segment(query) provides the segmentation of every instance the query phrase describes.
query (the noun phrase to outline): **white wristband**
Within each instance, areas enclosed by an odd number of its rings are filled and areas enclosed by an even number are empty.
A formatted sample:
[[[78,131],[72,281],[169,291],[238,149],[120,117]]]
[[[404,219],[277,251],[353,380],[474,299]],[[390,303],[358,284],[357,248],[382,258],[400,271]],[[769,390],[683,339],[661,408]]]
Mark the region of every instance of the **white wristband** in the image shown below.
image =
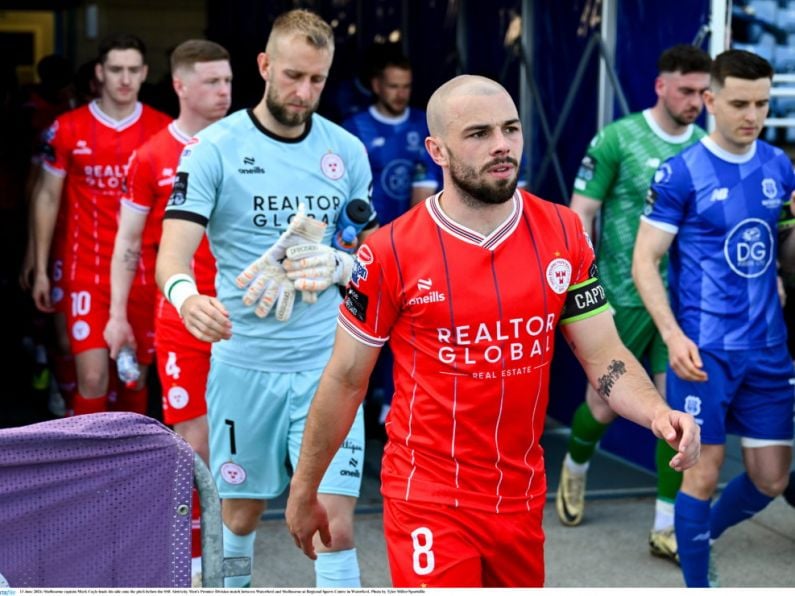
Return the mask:
[[[164,286],[164,294],[166,298],[175,308],[181,318],[181,308],[184,302],[191,296],[200,295],[194,279],[190,275],[179,273],[171,276],[166,282]]]

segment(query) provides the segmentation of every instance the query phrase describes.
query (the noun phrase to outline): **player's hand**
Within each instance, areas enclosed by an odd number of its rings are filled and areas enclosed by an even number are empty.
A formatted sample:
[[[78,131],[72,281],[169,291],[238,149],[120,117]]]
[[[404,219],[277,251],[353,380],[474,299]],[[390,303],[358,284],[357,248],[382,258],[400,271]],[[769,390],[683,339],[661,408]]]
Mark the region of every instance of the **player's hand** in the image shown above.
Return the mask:
[[[33,252],[29,247],[24,256],[21,264],[19,276],[19,283],[22,290],[25,291],[31,290],[33,286],[35,265]]]
[[[313,243],[295,246],[287,249],[287,257],[283,265],[289,279],[293,280],[296,289],[305,292],[321,292],[334,284],[344,286],[350,281],[353,265],[353,255],[322,244]]]
[[[109,349],[110,357],[115,360],[120,350],[125,346],[130,346],[135,350],[137,347],[134,332],[126,317],[110,317],[106,325],[103,334],[104,339],[107,344]]]
[[[187,298],[181,307],[180,315],[186,328],[193,336],[202,341],[213,342],[231,338],[232,332],[232,327],[228,311],[217,298],[204,295],[196,295]]]
[[[304,496],[302,491],[296,490],[292,485],[286,506],[285,513],[286,523],[296,545],[308,557],[314,561],[317,557],[313,543],[314,534],[319,532],[319,538],[326,547],[331,547],[331,536],[327,512],[323,505],[318,501],[316,492],[311,495]]]
[[[670,460],[669,465],[672,469],[680,472],[691,467],[697,463],[700,453],[700,428],[691,415],[683,412],[666,408],[652,420],[651,429],[655,436],[664,440],[673,448],[677,450],[677,454]]]
[[[256,305],[254,313],[262,319],[267,316],[275,305],[274,315],[277,320],[283,322],[287,321],[291,316],[295,300],[295,288],[292,281],[288,279],[282,266],[278,265],[269,265],[260,270],[252,281],[243,297],[243,303],[247,306]]]
[[[669,362],[675,374],[683,380],[697,382],[704,382],[708,380],[708,375],[703,369],[703,365],[698,348],[695,343],[681,332],[679,332],[665,341],[669,352]]]
[[[32,297],[36,306],[40,311],[50,313],[55,310],[52,304],[51,295],[51,287],[49,278],[46,273],[38,273],[35,277],[32,289]]]

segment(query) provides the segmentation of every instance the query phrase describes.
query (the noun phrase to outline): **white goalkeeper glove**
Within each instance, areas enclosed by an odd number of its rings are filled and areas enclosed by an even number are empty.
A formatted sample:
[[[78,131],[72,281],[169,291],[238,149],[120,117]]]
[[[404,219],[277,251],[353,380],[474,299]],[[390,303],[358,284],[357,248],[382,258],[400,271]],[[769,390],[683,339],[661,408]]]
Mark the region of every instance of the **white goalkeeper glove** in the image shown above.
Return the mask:
[[[322,291],[334,284],[346,286],[351,277],[353,266],[353,255],[323,244],[314,243],[294,246],[287,249],[287,259],[282,263],[288,278],[293,281],[295,288],[304,292],[302,299],[307,302],[307,292],[317,293]]]
[[[255,312],[259,317],[266,317],[275,300],[281,304],[276,311],[278,321],[286,321],[290,317],[294,300],[294,288],[292,282],[286,279],[281,263],[285,257],[287,248],[295,245],[318,242],[322,240],[327,224],[305,214],[304,204],[300,204],[297,212],[290,222],[287,229],[271,247],[237,276],[236,281],[237,288],[249,287],[243,299],[244,304],[249,306],[259,302]],[[279,318],[280,313],[283,318]]]
[[[274,315],[277,320],[283,322],[288,320],[292,313],[295,300],[295,288],[293,283],[287,278],[284,270],[281,265],[270,265],[259,271],[243,297],[243,302],[247,307],[256,304],[254,313],[262,319],[267,316],[275,305]]]

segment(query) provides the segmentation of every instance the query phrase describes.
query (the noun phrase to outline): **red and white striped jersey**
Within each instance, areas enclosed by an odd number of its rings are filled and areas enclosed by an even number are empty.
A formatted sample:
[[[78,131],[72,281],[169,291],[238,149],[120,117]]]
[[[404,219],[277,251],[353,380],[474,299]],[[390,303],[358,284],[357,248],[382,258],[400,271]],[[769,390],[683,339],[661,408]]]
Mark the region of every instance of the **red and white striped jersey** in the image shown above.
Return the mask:
[[[161,238],[163,216],[167,202],[171,193],[180,156],[191,137],[183,132],[172,122],[135,151],[130,158],[128,168],[126,190],[121,200],[127,207],[148,214],[142,240],[142,251],[139,279],[146,284],[155,285],[154,275],[157,249]],[[210,250],[206,236],[204,236],[194,256],[193,263],[194,274],[199,291],[203,294],[215,296],[215,260]]]
[[[45,135],[44,168],[55,176],[65,177],[62,201],[65,201],[67,230],[64,242],[64,278],[67,283],[76,280],[86,283],[107,286],[110,278],[110,262],[118,224],[119,202],[128,161],[132,151],[169,123],[168,116],[139,103],[131,115],[121,120],[112,119],[101,111],[95,100],[89,104],[66,113],[58,117]]]
[[[517,512],[544,505],[546,486],[541,439],[547,407],[550,369],[557,325],[590,316],[608,308],[597,280],[593,249],[578,217],[570,210],[521,191],[513,195],[513,214],[487,237],[459,225],[443,214],[437,194],[369,237],[361,247],[338,323],[359,341],[377,347],[389,340],[394,356],[395,393],[387,423],[388,442],[382,463],[382,493],[388,497],[499,512]],[[586,288],[590,306],[576,288]]]

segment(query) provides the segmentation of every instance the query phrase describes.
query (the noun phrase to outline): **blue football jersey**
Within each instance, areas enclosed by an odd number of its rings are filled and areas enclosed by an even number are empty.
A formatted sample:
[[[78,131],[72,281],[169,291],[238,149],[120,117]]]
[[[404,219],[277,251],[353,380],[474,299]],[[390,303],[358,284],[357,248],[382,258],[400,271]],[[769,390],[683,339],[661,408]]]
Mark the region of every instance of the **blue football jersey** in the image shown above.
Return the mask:
[[[779,345],[786,340],[786,329],[777,292],[776,259],[778,248],[777,222],[783,203],[787,201],[795,186],[795,177],[790,159],[780,150],[758,140],[745,156],[728,153],[707,137],[663,164],[657,171],[647,199],[643,219],[652,225],[676,235],[670,250],[669,274],[670,300],[673,311],[685,334],[701,348],[729,350],[754,349]]]
[[[372,105],[368,110],[360,112],[345,121],[343,126],[363,142],[367,150],[373,178],[372,200],[380,223],[384,225],[409,210],[413,186],[428,186],[428,195],[433,193],[441,181],[441,171],[426,152],[424,144],[428,131],[424,112],[409,108],[400,117],[390,118],[383,116]]]

